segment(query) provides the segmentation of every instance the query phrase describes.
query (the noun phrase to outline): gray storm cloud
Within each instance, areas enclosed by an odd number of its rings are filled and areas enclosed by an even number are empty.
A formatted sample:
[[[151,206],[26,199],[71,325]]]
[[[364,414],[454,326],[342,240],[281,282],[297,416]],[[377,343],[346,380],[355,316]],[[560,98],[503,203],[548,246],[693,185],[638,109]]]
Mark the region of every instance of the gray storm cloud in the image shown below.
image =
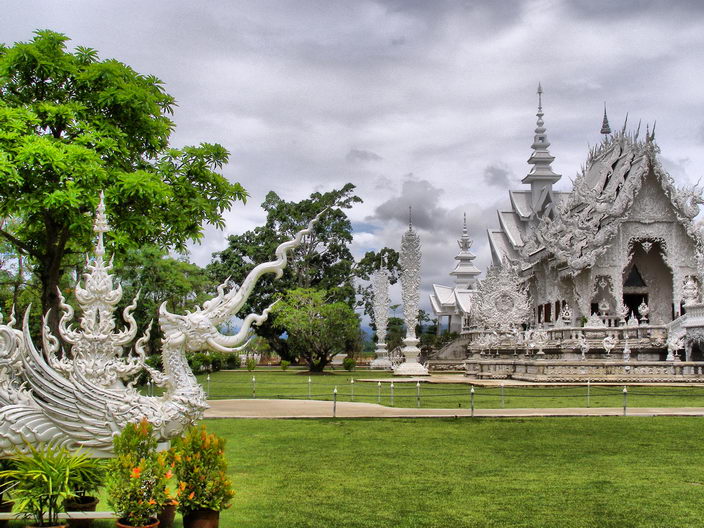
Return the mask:
[[[466,210],[480,269],[489,264],[485,229],[497,226],[495,208],[508,206],[507,186],[514,186],[527,172],[537,108],[536,85],[541,80],[544,89],[543,106],[555,171],[564,175],[557,187],[565,189],[586,159],[589,145],[598,142],[604,100],[613,126],[620,126],[627,111],[631,122],[657,123],[657,140],[678,185],[699,180],[704,164],[703,124],[704,3],[692,1],[518,0],[437,1],[403,0],[233,2],[45,0],[5,0],[0,26],[5,44],[29,40],[34,29],[47,28],[68,34],[72,45],[94,46],[102,56],[124,61],[140,73],[157,75],[176,99],[174,145],[220,142],[233,154],[223,174],[247,187],[252,199],[227,211],[225,233],[208,226],[203,243],[192,248],[194,260],[205,265],[213,252],[222,249],[226,234],[248,230],[265,220],[259,204],[270,189],[289,201],[303,199],[315,189],[328,190],[353,182],[364,202],[349,212],[353,223],[374,222],[379,229],[357,235],[355,252],[399,243],[410,205],[424,244],[424,289],[433,282],[448,282],[463,215]]]

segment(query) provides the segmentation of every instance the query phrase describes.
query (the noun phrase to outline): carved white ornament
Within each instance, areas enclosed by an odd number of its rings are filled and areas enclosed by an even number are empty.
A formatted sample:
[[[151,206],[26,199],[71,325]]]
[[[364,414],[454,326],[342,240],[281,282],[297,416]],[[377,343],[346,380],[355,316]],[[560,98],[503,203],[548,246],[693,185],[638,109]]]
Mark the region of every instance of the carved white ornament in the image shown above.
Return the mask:
[[[485,279],[480,282],[471,314],[473,324],[480,328],[495,329],[507,331],[528,322],[532,312],[525,283],[520,279],[517,269],[506,259],[501,266],[492,266],[487,272]]]
[[[684,284],[682,290],[682,296],[685,303],[685,307],[691,305],[697,302],[699,297],[699,288],[697,284],[696,277],[689,275],[685,277]]]
[[[609,335],[602,340],[602,345],[606,352],[607,357],[610,356],[611,352],[615,347],[617,343],[617,339],[610,335]]]
[[[388,320],[388,314],[390,305],[389,290],[389,279],[388,270],[384,267],[382,261],[382,266],[374,272],[371,278],[371,282],[373,294],[373,308],[377,339],[376,357],[370,365],[374,368],[391,368],[391,363],[387,356],[386,343],[385,341],[387,332]]]
[[[25,314],[22,331],[15,329],[14,315],[7,324],[0,324],[0,456],[7,456],[28,443],[51,442],[74,449],[82,447],[98,455],[111,453],[113,435],[119,433],[126,424],[146,418],[153,426],[159,441],[166,441],[178,435],[202,415],[207,406],[205,393],[190,370],[185,355],[186,351],[215,350],[233,353],[248,337],[252,324],[261,324],[267,317],[269,308],[260,315],[251,314],[246,317],[238,334],[230,336],[221,335],[215,326],[227,321],[242,308],[260,277],[266,273],[281,274],[287,263],[287,252],[301,244],[302,238],[310,232],[314,221],[291,240],[280,245],[276,251],[276,260],[258,265],[248,275],[239,289],[234,288],[226,293],[224,284],[218,288],[218,295],[193,312],[182,316],[169,313],[163,303],[159,312],[159,323],[164,335],[161,353],[164,373],[146,366],[144,346],[148,339],[149,330],[128,350],[138,331],[132,313],[136,306],[137,298],[122,312],[128,328],[117,331],[113,312],[122,295],[120,286],[114,287],[109,265],[104,262],[103,234],[109,230],[101,196],[94,227],[97,237],[94,260],[88,264],[83,283],[76,286],[76,298],[82,312],[80,329],[72,328],[73,309],[61,298],[62,316],[58,330],[70,348],[58,359],[59,341],[50,331],[44,318],[42,330],[43,353],[36,349],[29,332],[29,308]],[[144,396],[134,389],[135,376],[146,369],[153,383],[165,389],[162,396]]]

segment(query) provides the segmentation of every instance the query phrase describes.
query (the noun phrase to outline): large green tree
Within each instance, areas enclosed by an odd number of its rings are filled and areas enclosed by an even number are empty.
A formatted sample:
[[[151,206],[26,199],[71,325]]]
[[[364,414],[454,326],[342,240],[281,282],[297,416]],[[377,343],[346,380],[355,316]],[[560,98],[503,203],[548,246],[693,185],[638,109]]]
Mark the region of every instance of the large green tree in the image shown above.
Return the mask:
[[[18,223],[12,231],[0,227],[0,236],[12,244],[29,262],[42,287],[41,296],[43,311],[53,308],[50,326],[56,327],[58,301],[57,288],[64,273],[92,246],[92,217],[101,190],[105,192],[107,214],[113,229],[110,242],[116,250],[152,242],[164,247],[183,248],[188,241],[201,238],[204,221],[222,228],[223,214],[237,200],[244,200],[247,192],[238,184],[229,182],[219,172],[230,154],[217,143],[171,149],[168,142],[175,123],[170,119],[175,102],[156,77],[142,75],[117,60],[100,60],[95,50],[82,47],[67,51],[67,36],[51,31],[37,31],[33,41],[0,47],[0,218],[14,218]]]
[[[337,301],[324,290],[305,288],[297,288],[287,292],[273,310],[273,320],[275,325],[286,333],[291,350],[308,365],[310,371],[321,372],[330,362],[335,354],[347,352],[349,348],[356,345],[359,331],[359,317],[347,303]]]
[[[353,237],[352,225],[345,210],[362,201],[354,192],[354,185],[348,183],[340,189],[324,193],[316,192],[308,198],[298,202],[287,202],[273,192],[268,193],[261,207],[268,213],[265,225],[239,235],[230,235],[228,247],[215,255],[209,269],[218,282],[229,279],[240,284],[254,265],[271,259],[277,246],[290,238],[320,212],[324,211],[312,232],[293,253],[282,277],[277,279],[269,275],[262,278],[240,314],[252,312],[260,313],[273,302],[279,292],[297,288],[325,289],[330,302],[341,301],[353,308],[365,303],[363,297],[358,300],[355,284],[355,280],[368,280],[371,272],[380,262],[380,253],[384,254],[386,266],[390,268],[395,278],[398,267],[398,253],[385,247],[379,252],[370,251],[359,261],[355,260],[349,248]],[[258,335],[267,339],[275,352],[285,359],[296,359],[296,352],[291,349],[283,331],[270,320],[255,329]],[[363,294],[369,295],[369,291],[364,289]]]

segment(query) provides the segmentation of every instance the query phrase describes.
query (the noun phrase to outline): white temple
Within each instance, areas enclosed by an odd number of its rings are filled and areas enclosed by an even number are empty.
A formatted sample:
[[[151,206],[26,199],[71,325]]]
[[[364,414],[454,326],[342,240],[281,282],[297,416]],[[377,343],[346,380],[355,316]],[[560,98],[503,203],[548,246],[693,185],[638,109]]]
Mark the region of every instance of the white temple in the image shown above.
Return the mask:
[[[460,251],[455,257],[457,263],[450,275],[454,277],[456,284],[452,287],[433,284],[433,292],[430,296],[431,307],[438,319],[437,331],[439,335],[445,328],[448,332],[460,333],[464,327],[468,327],[473,295],[476,293],[476,287],[477,279],[481,272],[472,261],[477,257],[469,251],[473,242],[468,234],[465,213],[462,235],[458,242]],[[446,318],[446,323],[443,323],[443,318]]]
[[[552,188],[562,177],[554,172],[542,105],[543,91],[539,84],[537,123],[529,163],[532,167],[522,181],[524,188],[509,191],[510,209],[498,211],[499,228],[488,230],[493,266],[474,291],[434,285],[431,300],[436,316],[462,317],[461,331],[467,344],[466,372],[475,376],[537,380],[602,379],[704,379],[704,356],[697,343],[704,341],[704,307],[700,297],[704,266],[704,235],[694,220],[703,201],[700,188],[678,188],[661,164],[654,130],[628,132],[626,127],[612,134],[604,108],[601,142],[591,150],[570,191],[559,191]],[[674,366],[665,362],[677,362],[680,348],[685,348],[684,361]],[[459,301],[463,293],[470,302]]]

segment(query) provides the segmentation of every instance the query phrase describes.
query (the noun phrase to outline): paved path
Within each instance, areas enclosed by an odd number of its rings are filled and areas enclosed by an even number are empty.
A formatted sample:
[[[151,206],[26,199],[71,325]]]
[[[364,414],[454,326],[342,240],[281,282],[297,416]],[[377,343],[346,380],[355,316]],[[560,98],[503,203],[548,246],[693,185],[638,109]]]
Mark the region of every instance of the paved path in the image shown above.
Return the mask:
[[[329,401],[302,400],[233,399],[235,400],[209,400],[210,408],[205,413],[205,418],[330,418],[333,414],[333,403]],[[393,408],[369,403],[347,402],[338,402],[336,408],[336,417],[354,418],[450,417],[471,416],[470,409],[439,409]],[[535,409],[475,409],[474,417],[552,417],[575,416],[623,416],[623,408],[537,408]],[[704,408],[698,407],[664,408],[634,407],[627,410],[628,416],[704,416]]]

